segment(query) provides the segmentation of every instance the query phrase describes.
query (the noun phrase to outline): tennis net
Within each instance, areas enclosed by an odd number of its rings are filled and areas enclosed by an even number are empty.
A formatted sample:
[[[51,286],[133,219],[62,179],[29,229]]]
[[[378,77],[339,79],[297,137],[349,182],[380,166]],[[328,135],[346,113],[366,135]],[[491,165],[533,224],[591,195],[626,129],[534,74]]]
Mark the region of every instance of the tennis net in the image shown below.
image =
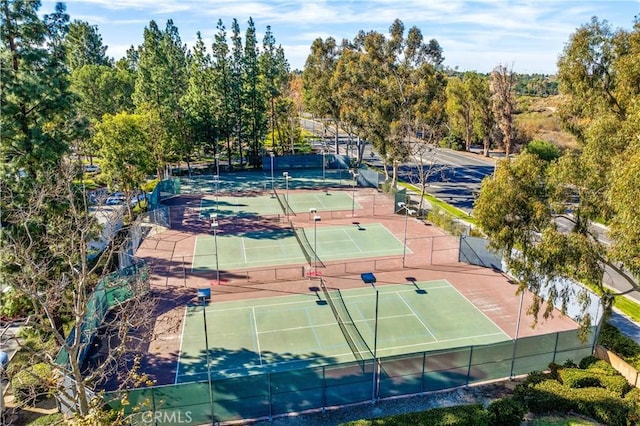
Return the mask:
[[[285,215],[294,215],[295,217],[295,214],[288,203],[288,201],[283,196],[276,191],[275,187],[273,191]]]
[[[325,267],[324,263],[320,260],[315,251],[312,247],[306,235],[303,228],[297,228],[294,226],[292,221],[289,221],[290,226],[294,232],[294,234],[300,246],[307,261],[310,266],[316,263],[321,266]]]
[[[362,362],[366,359],[373,359],[373,354],[352,319],[344,302],[344,300],[339,289],[329,290],[326,286],[323,279],[320,279],[320,284],[326,300],[330,306],[333,312],[339,326],[353,354],[358,361]],[[332,296],[331,293],[336,293],[337,297]]]

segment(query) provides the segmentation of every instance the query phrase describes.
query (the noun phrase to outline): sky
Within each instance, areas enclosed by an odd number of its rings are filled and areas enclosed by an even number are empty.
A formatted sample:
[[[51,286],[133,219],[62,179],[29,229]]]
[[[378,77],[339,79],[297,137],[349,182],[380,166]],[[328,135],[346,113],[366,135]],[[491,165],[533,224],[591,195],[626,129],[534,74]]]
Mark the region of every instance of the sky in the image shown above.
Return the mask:
[[[253,17],[260,45],[266,28],[270,26],[277,44],[281,45],[292,70],[302,70],[314,39],[332,37],[339,42],[343,39],[352,40],[360,30],[387,33],[391,23],[398,17],[407,29],[417,25],[426,41],[436,39],[443,50],[445,66],[463,71],[489,72],[498,65],[504,65],[519,73],[555,74],[557,60],[572,33],[596,15],[600,21],[607,20],[612,28],[632,29],[634,16],[640,16],[640,0],[561,1],[549,0],[508,1],[504,0],[243,0],[67,0],[66,4],[71,20],[82,20],[98,27],[104,44],[108,46],[107,55],[116,59],[123,57],[128,47],[142,44],[144,29],[153,19],[162,30],[170,18],[179,31],[182,42],[192,47],[198,30],[209,48],[216,32],[216,24],[220,18],[228,31],[234,18],[238,20],[243,36],[249,19]],[[44,14],[53,12],[55,0],[43,0],[40,12]]]

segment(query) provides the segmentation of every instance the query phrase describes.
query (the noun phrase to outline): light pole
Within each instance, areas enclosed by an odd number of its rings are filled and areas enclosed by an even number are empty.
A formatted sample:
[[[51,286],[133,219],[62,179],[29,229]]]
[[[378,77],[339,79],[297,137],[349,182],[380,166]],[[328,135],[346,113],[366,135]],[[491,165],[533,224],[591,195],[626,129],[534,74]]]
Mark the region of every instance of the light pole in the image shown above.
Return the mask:
[[[323,148],[321,152],[322,156],[322,166],[323,180],[323,184],[325,180],[325,151]]]
[[[357,182],[358,173],[354,170],[352,170],[353,177],[352,194],[352,217],[356,216],[355,215],[354,211],[355,209],[355,190]]]
[[[270,152],[271,168],[270,166],[271,172],[271,184],[272,194],[275,190],[274,181],[274,156],[275,156],[273,152]]]
[[[374,335],[373,357],[374,363],[373,375],[372,396],[372,402],[374,405],[377,400],[377,378],[379,378],[379,367],[380,365],[377,358],[377,348],[378,326],[378,317],[379,297],[379,293],[374,283],[370,283],[376,292],[375,307],[375,312]]]
[[[205,337],[206,355],[208,382],[209,394],[210,408],[211,406],[212,421],[213,423],[213,393],[211,380],[210,361],[210,357],[208,341],[207,325],[206,314],[206,296],[202,295],[200,298],[202,305],[203,312],[204,330]]]
[[[285,171],[284,173],[283,171],[283,176],[285,179],[286,190],[285,197],[286,206],[285,207],[285,212],[287,219],[289,215],[289,205],[288,201],[289,189],[289,185],[288,183],[290,178],[289,173]]]
[[[410,214],[413,216],[415,213],[415,211],[408,208],[405,202],[399,202],[397,206],[403,209],[404,209],[405,214],[404,235],[403,251],[402,264],[403,268],[405,265],[406,252],[407,234],[407,225],[408,215]]]
[[[314,276],[318,276],[317,266],[318,262],[317,245],[317,222],[321,220],[321,216],[317,215],[314,211],[314,218],[313,216],[314,224]]]
[[[216,173],[219,177],[220,174],[219,169],[219,162],[220,154],[215,154],[216,169]]]
[[[516,327],[514,339],[511,368],[510,375],[510,379],[513,379],[514,375],[515,359],[516,355],[517,345],[519,334],[520,319],[522,310],[523,302],[524,295],[525,291],[521,291],[519,305],[517,322],[516,323]]]
[[[219,260],[218,252],[217,237],[217,231],[219,224],[217,220],[217,214],[213,214],[215,215],[212,215],[211,228],[213,232],[214,236],[215,253],[216,263],[216,275],[217,285],[220,285],[220,281]]]

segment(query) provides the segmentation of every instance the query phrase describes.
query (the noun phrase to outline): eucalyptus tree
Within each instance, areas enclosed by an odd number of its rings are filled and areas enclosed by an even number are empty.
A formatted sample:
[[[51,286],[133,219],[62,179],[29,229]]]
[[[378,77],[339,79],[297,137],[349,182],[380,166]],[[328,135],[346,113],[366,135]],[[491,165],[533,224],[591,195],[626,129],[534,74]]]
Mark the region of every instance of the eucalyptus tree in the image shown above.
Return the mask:
[[[640,26],[636,20],[632,31],[621,30],[611,31],[607,24],[595,18],[572,34],[558,62],[560,90],[565,102],[560,109],[561,118],[580,143],[580,149],[566,152],[558,160],[547,162],[527,151],[514,161],[500,163],[495,178],[485,180],[474,210],[479,225],[488,236],[493,246],[510,252],[516,248],[520,254],[508,256],[506,260],[518,279],[521,289],[527,287],[535,291],[546,287],[547,307],[542,310],[544,300],[537,298],[531,310],[535,313],[548,314],[554,298],[565,306],[571,300],[582,302],[581,296],[564,292],[555,284],[557,278],[571,278],[591,284],[602,293],[612,293],[603,284],[603,271],[615,271],[633,290],[640,291],[640,286],[633,275],[640,273],[638,257],[640,236],[636,212],[640,196],[637,185],[640,180],[639,162],[640,158],[640,72]],[[609,244],[602,244],[591,223],[595,220],[606,220],[610,225]],[[574,223],[569,232],[560,232],[554,220],[559,215]],[[582,325],[588,325],[590,318],[585,314]]]
[[[244,52],[244,65],[243,70],[245,87],[244,92],[247,117],[246,118],[249,143],[250,161],[254,166],[260,166],[260,155],[263,148],[262,142],[267,130],[266,107],[266,103],[264,93],[261,89],[260,74],[260,69],[258,60],[259,56],[259,51],[254,22],[250,17],[245,35]]]
[[[314,115],[323,118],[329,118],[335,124],[335,141],[334,146],[335,154],[339,153],[339,140],[340,108],[339,93],[335,85],[335,76],[338,60],[340,56],[340,50],[334,38],[330,37],[325,40],[318,38],[314,40],[311,46],[311,52],[307,58],[302,75],[303,83],[303,98],[306,108]]]
[[[491,103],[492,109],[495,116],[497,124],[501,131],[504,145],[506,158],[508,159],[511,153],[512,148],[512,144],[515,128],[514,115],[516,108],[515,91],[516,81],[514,72],[503,65],[498,65],[492,72],[490,77]]]
[[[490,106],[490,97],[489,88],[486,80],[476,72],[463,73],[462,78],[454,77],[449,79],[446,90],[447,96],[446,109],[449,117],[451,129],[460,134],[465,142],[465,150],[469,152],[472,142],[476,139],[483,140],[485,155],[488,155],[489,139],[493,122],[493,116]]]
[[[366,140],[371,142],[382,155],[385,165],[390,163],[392,167],[392,185],[396,184],[398,165],[408,159],[417,130],[427,123],[436,128],[443,120],[446,81],[439,68],[443,60],[441,49],[435,40],[425,43],[421,32],[415,25],[405,34],[405,26],[399,19],[390,26],[388,38],[377,32],[359,33],[352,43],[344,48],[337,68],[341,94],[344,104],[342,111],[344,120],[355,126]]]
[[[282,153],[287,152],[293,152],[294,148],[290,140],[287,140],[282,125],[288,120],[287,114],[290,109],[285,107],[280,109],[278,104],[288,86],[289,66],[281,46],[276,46],[276,39],[268,25],[263,40],[263,48],[258,58],[261,80],[261,85],[268,107],[269,125],[273,151]]]

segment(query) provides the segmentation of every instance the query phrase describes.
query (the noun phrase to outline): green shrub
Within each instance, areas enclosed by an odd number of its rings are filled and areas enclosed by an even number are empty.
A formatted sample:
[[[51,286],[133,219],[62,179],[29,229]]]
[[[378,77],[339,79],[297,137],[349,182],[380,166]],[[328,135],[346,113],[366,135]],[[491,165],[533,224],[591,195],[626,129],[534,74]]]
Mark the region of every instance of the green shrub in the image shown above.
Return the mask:
[[[529,410],[536,413],[559,412],[565,412],[577,409],[577,405],[572,398],[571,389],[564,386],[556,380],[547,380],[528,387],[525,401]]]
[[[630,363],[632,359],[640,357],[640,345],[633,340],[626,336],[622,335],[620,331],[615,327],[607,323],[604,323],[599,335],[598,343],[622,357]],[[636,368],[640,368],[640,362],[636,359],[637,364]]]
[[[600,387],[603,387],[598,377],[590,372],[583,370],[570,368],[559,371],[559,381],[570,388]]]
[[[63,424],[64,417],[62,413],[54,413],[40,417],[33,421],[27,424],[27,426],[48,426],[56,424]]]
[[[511,398],[504,398],[491,402],[487,408],[489,420],[491,425],[512,426],[510,425],[518,426],[521,424],[527,411],[526,407],[518,400]]]
[[[14,396],[18,401],[29,404],[32,404],[48,396],[49,391],[53,388],[52,370],[50,365],[45,363],[40,363],[28,367],[16,373],[11,380],[11,385]]]
[[[640,389],[634,387],[625,395],[624,399],[629,409],[628,419],[631,424],[640,424]]]
[[[575,389],[572,393],[572,398],[576,403],[578,412],[593,418],[605,424],[613,426],[626,426],[629,412],[629,405],[615,393],[607,389],[601,388],[585,388],[583,389]]]
[[[562,151],[558,147],[552,143],[539,139],[535,139],[530,142],[525,146],[524,151],[533,154],[537,156],[541,159],[545,161],[552,161],[558,159],[562,155]]]
[[[466,425],[486,426],[490,425],[487,413],[483,408],[482,404],[472,404],[452,407],[431,409],[423,412],[415,413],[410,413],[387,417],[383,419],[372,420],[364,419],[352,422],[344,423],[343,426],[357,426],[380,425],[390,426],[419,425],[439,426],[440,425]]]
[[[578,367],[582,369],[586,369],[590,367],[590,366],[598,361],[598,360],[599,359],[594,356],[587,356],[581,360],[578,366]]]

